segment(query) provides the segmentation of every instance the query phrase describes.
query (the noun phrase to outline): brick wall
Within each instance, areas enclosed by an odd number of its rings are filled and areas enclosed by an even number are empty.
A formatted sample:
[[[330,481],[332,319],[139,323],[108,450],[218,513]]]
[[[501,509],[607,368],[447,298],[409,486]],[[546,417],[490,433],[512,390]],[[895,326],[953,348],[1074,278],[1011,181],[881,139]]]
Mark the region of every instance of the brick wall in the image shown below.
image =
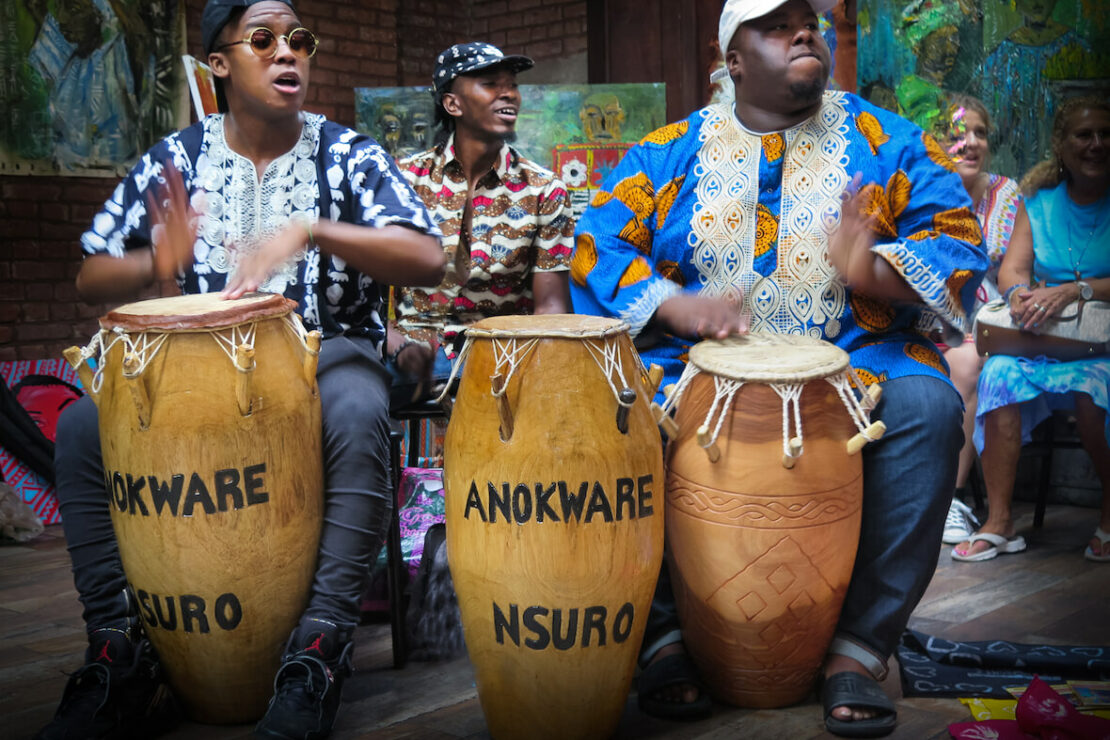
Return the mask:
[[[526,53],[538,61],[524,82],[586,81],[586,0],[298,0],[297,7],[302,20],[321,37],[321,47],[315,59],[306,108],[348,125],[354,124],[353,87],[429,84],[435,54],[453,43],[477,39],[492,41],[511,53]],[[78,239],[117,183],[113,178],[37,177],[4,176],[0,178],[0,360],[57,358],[66,346],[86,343],[96,329],[96,319],[110,307],[80,302],[73,283],[80,264]],[[185,0],[190,53],[201,58],[199,29],[204,0]],[[157,287],[145,295],[157,295]]]

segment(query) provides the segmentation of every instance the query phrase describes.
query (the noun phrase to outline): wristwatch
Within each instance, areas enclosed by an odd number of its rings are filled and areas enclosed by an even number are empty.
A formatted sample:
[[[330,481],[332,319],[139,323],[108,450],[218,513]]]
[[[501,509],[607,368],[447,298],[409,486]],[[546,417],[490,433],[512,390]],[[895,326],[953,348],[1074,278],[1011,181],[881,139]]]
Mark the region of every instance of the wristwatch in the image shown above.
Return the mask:
[[[1079,288],[1081,300],[1090,301],[1093,297],[1093,290],[1089,283],[1081,280],[1077,280],[1076,283]]]

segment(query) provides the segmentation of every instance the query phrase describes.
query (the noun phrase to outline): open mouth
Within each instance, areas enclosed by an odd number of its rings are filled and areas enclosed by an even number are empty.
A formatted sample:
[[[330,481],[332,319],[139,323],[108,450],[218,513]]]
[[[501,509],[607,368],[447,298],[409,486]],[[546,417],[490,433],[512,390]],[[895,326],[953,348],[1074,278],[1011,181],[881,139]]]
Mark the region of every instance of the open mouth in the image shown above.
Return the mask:
[[[299,76],[295,73],[289,72],[278,76],[274,82],[274,86],[280,90],[287,93],[292,93],[298,91],[301,85]]]
[[[512,107],[504,107],[495,110],[495,114],[500,118],[511,121],[515,121],[517,117],[517,109]]]

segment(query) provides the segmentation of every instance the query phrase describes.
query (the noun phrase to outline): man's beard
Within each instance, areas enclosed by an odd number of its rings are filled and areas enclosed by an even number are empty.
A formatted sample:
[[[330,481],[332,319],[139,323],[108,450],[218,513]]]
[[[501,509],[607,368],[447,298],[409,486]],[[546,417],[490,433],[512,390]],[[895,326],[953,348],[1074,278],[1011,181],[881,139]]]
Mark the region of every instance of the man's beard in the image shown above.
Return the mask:
[[[789,89],[791,97],[799,103],[805,105],[814,104],[820,100],[826,86],[826,80],[816,78],[810,81],[797,81],[790,84]]]
[[[512,144],[516,142],[517,138],[517,133],[514,127],[512,131],[501,136],[502,141],[507,144]]]

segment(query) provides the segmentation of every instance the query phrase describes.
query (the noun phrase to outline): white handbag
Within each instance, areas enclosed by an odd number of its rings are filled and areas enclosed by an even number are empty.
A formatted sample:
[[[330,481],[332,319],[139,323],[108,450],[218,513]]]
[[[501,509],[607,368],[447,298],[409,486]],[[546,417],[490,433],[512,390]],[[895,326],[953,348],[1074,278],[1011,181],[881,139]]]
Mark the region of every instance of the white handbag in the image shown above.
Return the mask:
[[[1026,331],[1014,325],[1007,303],[1002,299],[996,299],[984,305],[976,315],[974,331],[978,353],[986,358],[997,354],[1026,357],[1044,356],[1067,361],[1110,354],[1110,302],[1078,300],[1070,304],[1057,316],[1046,320],[1035,331]]]

